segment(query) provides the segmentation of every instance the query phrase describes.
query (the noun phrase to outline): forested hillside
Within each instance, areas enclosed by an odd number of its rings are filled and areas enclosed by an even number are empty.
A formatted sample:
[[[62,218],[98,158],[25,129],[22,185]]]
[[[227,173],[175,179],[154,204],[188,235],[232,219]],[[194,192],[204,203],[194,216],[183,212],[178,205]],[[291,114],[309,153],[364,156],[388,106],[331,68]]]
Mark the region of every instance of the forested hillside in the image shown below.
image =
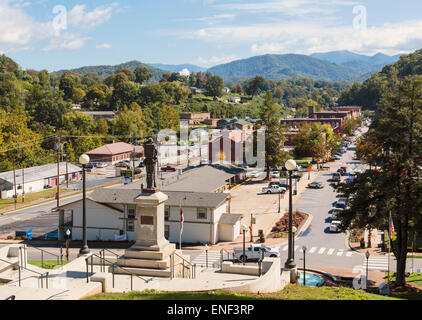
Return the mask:
[[[346,105],[361,105],[366,109],[375,109],[377,104],[380,100],[383,86],[387,86],[395,80],[406,76],[415,75],[422,75],[422,50],[419,50],[409,55],[405,55],[401,56],[400,60],[393,64],[385,66],[382,71],[373,75],[368,79],[362,83],[354,83],[350,89],[343,92],[339,100],[339,104]]]

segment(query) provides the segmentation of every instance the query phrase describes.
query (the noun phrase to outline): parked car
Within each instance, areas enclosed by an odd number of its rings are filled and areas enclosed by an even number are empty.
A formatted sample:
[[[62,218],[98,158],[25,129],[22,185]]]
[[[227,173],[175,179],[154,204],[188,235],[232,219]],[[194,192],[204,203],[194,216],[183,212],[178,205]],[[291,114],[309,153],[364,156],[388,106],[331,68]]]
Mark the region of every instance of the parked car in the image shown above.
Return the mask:
[[[341,225],[341,221],[337,220],[332,220],[329,228],[330,232],[338,232],[340,231],[339,226]]]
[[[175,172],[176,170],[176,168],[169,166],[165,166],[167,167],[163,167],[162,166],[161,171],[165,172],[172,171],[170,172]]]
[[[279,178],[280,176],[280,172],[278,171],[272,171],[271,174],[272,178]]]
[[[336,208],[347,209],[347,205],[346,202],[342,201],[337,201],[335,205]]]
[[[332,181],[336,181],[340,182],[341,181],[341,177],[340,173],[336,172],[337,173],[333,173],[332,177]]]
[[[94,163],[89,163],[85,165],[85,168],[88,169],[93,169],[95,167]]]
[[[278,186],[279,185],[273,185],[270,187],[265,187],[262,189],[262,193],[271,194],[280,193],[284,193],[288,190],[286,188]]]
[[[320,189],[324,188],[324,184],[321,182],[311,182],[313,183],[309,183],[308,186],[309,188],[313,188]]]
[[[104,162],[100,162],[96,164],[96,167],[99,168],[104,168],[108,166],[108,163]]]
[[[249,177],[253,178],[257,178],[261,175],[260,174],[258,171],[250,171],[252,172],[248,172],[246,175]]]
[[[243,248],[234,248],[233,256],[241,261],[245,261],[253,259],[260,259],[262,256],[262,249],[264,249],[264,257],[279,257],[280,255],[279,251],[276,250],[265,246],[263,247],[259,244],[253,244],[245,250],[245,255],[243,252]]]
[[[144,164],[142,160],[138,165],[137,167],[139,168],[143,168],[144,166]]]

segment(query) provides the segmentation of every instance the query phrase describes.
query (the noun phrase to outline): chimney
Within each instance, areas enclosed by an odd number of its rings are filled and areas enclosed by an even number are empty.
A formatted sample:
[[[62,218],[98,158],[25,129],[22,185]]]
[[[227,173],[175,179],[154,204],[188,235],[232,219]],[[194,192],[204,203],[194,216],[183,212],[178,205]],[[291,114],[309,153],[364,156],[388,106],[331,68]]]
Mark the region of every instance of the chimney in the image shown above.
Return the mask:
[[[313,113],[314,115],[314,106],[309,106],[308,108],[309,118],[314,118]]]

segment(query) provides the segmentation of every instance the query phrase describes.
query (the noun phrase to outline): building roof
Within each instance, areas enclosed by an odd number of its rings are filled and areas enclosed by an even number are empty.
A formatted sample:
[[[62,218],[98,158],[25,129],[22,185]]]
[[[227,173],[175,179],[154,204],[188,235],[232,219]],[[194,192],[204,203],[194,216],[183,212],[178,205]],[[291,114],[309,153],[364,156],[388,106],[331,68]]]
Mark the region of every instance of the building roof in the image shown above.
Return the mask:
[[[228,165],[208,165],[190,170],[181,175],[178,181],[162,188],[167,191],[185,191],[208,192],[212,192],[226,185],[228,179],[244,171],[243,169]]]
[[[48,165],[26,168],[23,170],[24,178],[25,183],[53,177],[57,177],[57,164],[48,164]],[[0,173],[0,179],[1,179],[13,184],[14,182],[14,176],[13,171],[6,172]],[[70,163],[67,163],[67,170],[68,174],[70,174],[83,171],[80,167],[79,167]],[[17,185],[22,183],[22,169],[15,169],[16,181]],[[66,171],[66,162],[62,162],[60,165],[60,175],[65,175]]]
[[[192,192],[184,192],[162,191],[164,193],[169,197],[165,204],[168,206],[177,206],[181,205],[187,207],[197,207],[216,208],[230,197],[230,194],[226,193],[214,193]],[[87,198],[95,202],[113,204],[134,204],[137,197],[141,195],[140,189],[104,188],[102,189],[97,189],[88,196]]]
[[[233,225],[237,223],[242,217],[244,215],[240,214],[234,214],[226,213],[222,215],[219,221],[219,224]]]
[[[124,142],[116,142],[118,143],[107,144],[95,149],[85,153],[88,155],[116,155],[129,152],[133,152],[134,145],[128,144]],[[143,147],[141,146],[135,146],[135,152],[141,151],[142,150],[143,152]]]

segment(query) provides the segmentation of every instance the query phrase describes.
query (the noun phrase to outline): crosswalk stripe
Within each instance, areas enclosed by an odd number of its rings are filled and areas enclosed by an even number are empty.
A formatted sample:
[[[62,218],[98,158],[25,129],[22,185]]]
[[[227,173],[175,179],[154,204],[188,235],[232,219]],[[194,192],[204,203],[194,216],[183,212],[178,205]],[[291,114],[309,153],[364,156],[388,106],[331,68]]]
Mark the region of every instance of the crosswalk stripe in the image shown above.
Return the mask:
[[[347,258],[348,257],[352,256],[353,252],[350,251],[346,253]]]
[[[323,254],[326,249],[327,248],[320,248],[320,251],[319,249],[318,254]]]
[[[344,251],[345,250],[341,249],[337,252],[337,256],[342,256]]]
[[[288,250],[288,246],[286,246],[281,250],[283,251],[287,251]]]
[[[334,253],[335,249],[332,248],[328,250],[327,255],[332,255]]]
[[[312,253],[316,251],[317,247],[312,247],[309,252],[310,253]]]
[[[296,251],[297,250],[299,246],[295,246],[294,251]]]
[[[211,264],[215,262],[219,262],[221,257],[219,252],[208,251],[208,264]],[[203,264],[205,265],[207,261],[207,254],[204,252],[203,251],[200,255],[195,258],[192,262],[194,264]]]

